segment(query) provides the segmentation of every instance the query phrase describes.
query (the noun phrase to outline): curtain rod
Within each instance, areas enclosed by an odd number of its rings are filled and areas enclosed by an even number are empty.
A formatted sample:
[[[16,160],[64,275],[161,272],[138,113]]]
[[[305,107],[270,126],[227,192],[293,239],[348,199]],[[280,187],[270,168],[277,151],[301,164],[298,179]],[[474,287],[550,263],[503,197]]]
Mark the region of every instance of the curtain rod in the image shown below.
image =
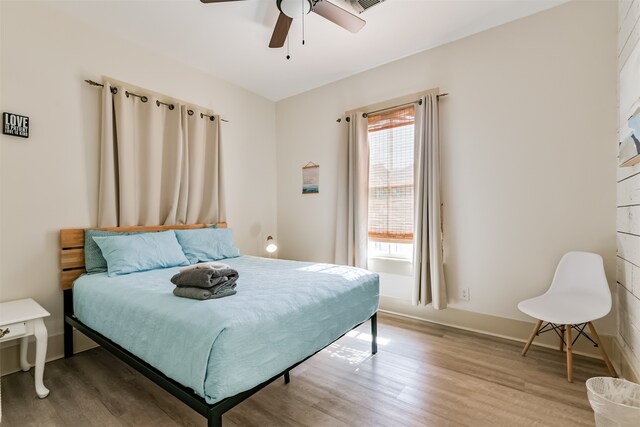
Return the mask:
[[[422,99],[417,100],[389,107],[372,111],[368,113],[363,113],[363,118],[367,118],[370,115],[395,109],[412,105],[416,103],[418,103],[418,105],[422,105]]]
[[[126,97],[132,96],[140,98],[143,103],[146,103],[148,100],[148,96],[140,95],[127,91],[125,93]],[[175,107],[173,104],[167,103],[157,100],[156,101],[157,106],[163,105],[167,106],[172,111]],[[85,82],[90,85],[95,86],[104,87],[104,84],[99,83],[92,80],[86,79]],[[208,115],[203,113],[199,113],[201,118],[208,117],[212,121],[216,118],[212,115]],[[117,88],[113,87],[112,86],[111,91],[114,95],[118,92]],[[193,110],[190,109],[186,111],[190,116],[194,114]],[[219,119],[224,122],[229,122],[227,119]]]
[[[394,109],[411,105],[417,102],[420,105],[422,105],[422,99],[418,99],[420,100],[413,101],[398,105],[377,110],[367,113],[363,113],[363,117],[367,117],[372,114],[378,113]],[[448,95],[448,93],[444,93],[442,94],[436,95],[436,97],[439,101],[440,97],[444,97]],[[339,124],[342,120],[342,118],[339,118],[336,120]],[[350,122],[350,117],[346,117],[346,122]]]

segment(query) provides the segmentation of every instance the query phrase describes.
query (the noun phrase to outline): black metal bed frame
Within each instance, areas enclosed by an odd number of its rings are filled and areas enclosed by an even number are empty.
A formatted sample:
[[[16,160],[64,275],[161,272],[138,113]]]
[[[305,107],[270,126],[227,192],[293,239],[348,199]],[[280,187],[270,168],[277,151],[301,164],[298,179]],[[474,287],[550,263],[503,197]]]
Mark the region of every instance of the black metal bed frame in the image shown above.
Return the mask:
[[[73,356],[73,328],[75,328],[90,338],[112,354],[155,383],[203,416],[208,420],[208,427],[222,427],[222,415],[269,384],[282,376],[286,385],[290,380],[289,372],[294,368],[344,336],[348,331],[326,346],[264,382],[251,389],[226,398],[213,404],[208,404],[203,398],[199,396],[190,388],[184,386],[168,377],[152,366],[81,322],[76,317],[73,310],[73,302],[72,289],[65,289],[64,294],[64,357],[68,358]],[[372,338],[371,347],[372,356],[377,353],[377,312],[370,317]],[[352,330],[362,325],[365,321],[353,327]]]

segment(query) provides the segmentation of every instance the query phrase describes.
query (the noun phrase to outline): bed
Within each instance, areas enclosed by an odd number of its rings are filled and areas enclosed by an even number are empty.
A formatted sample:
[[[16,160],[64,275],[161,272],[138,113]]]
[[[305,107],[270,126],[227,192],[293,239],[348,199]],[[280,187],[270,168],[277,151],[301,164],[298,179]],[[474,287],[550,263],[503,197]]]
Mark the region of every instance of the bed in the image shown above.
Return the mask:
[[[64,291],[65,319],[65,358],[73,355],[73,327],[89,337],[207,418],[209,427],[222,426],[222,414],[282,375],[288,383],[290,370],[367,320],[371,319],[372,353],[376,352],[376,317],[379,289],[377,274],[354,268],[328,264],[308,263],[244,256],[223,260],[240,273],[236,296],[214,300],[198,301],[175,297],[172,293],[173,287],[169,280],[179,267],[160,269],[113,277],[103,273],[84,275],[84,229],[61,229],[61,280]],[[163,231],[176,228],[203,228],[207,225],[193,225],[114,228],[104,229],[111,231]]]

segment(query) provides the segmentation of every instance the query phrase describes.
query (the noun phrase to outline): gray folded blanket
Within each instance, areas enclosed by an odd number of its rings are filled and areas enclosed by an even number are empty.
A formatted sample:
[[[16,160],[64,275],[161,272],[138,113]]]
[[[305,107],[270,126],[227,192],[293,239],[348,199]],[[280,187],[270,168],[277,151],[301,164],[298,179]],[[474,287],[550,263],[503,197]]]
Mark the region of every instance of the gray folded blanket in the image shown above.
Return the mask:
[[[234,289],[225,289],[216,293],[213,293],[209,290],[201,288],[191,287],[176,287],[173,292],[175,296],[181,297],[200,300],[215,299],[233,295],[238,292]]]
[[[201,300],[220,298],[237,294],[236,287],[239,274],[235,269],[228,268],[222,269],[193,269],[181,272],[172,277],[171,282],[177,286],[173,292],[175,296]]]
[[[172,283],[179,287],[187,287],[208,288],[228,282],[235,283],[239,276],[238,272],[236,270],[228,268],[222,269],[194,269],[185,271],[174,275],[171,279]]]

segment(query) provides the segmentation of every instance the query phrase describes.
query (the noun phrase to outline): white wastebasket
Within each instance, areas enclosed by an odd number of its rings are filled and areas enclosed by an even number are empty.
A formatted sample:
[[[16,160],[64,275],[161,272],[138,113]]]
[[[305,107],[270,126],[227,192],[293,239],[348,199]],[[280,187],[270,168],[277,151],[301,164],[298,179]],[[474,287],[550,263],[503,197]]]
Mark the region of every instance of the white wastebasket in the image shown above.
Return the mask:
[[[607,377],[595,377],[587,380],[586,383],[589,401],[595,413],[595,422],[597,427],[637,427],[640,423],[640,385],[623,379]]]

